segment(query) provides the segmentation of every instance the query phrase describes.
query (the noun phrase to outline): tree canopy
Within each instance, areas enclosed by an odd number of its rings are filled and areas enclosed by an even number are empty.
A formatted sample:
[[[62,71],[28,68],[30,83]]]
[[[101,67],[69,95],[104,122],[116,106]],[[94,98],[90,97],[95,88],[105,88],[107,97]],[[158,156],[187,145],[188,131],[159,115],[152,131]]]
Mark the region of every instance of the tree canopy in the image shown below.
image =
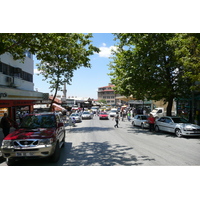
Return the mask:
[[[172,104],[175,97],[186,97],[191,94],[191,87],[193,84],[193,80],[187,75],[188,71],[191,75],[192,72],[188,70],[185,66],[181,59],[180,53],[181,51],[180,46],[174,44],[178,42],[178,34],[168,33],[153,33],[147,34],[119,33],[114,35],[116,40],[118,40],[118,50],[114,54],[113,59],[110,63],[110,70],[111,82],[116,86],[115,90],[121,94],[127,96],[133,95],[136,98],[142,100],[146,99],[159,100],[163,99],[168,104],[167,109],[167,115],[171,115]],[[188,45],[185,44],[189,50],[190,49]]]
[[[36,55],[37,59],[40,60],[40,64],[38,65],[38,69],[43,76],[46,81],[50,83],[50,87],[51,91],[55,90],[53,101],[58,91],[64,83],[70,84],[71,78],[72,80],[74,70],[76,70],[81,67],[91,67],[90,60],[89,56],[94,54],[94,52],[99,52],[99,49],[91,44],[92,34],[72,33],[2,33],[0,36],[0,55],[8,52],[13,55],[14,59],[24,60],[25,56],[24,52],[28,51]]]
[[[89,56],[94,54],[94,52],[99,52],[99,49],[93,46],[90,39],[92,36],[92,34],[70,33],[55,34],[51,33],[53,34],[48,34],[49,39],[48,37],[45,41],[42,49],[37,52],[37,58],[41,61],[38,68],[46,81],[50,83],[50,88],[52,92],[55,89],[54,99],[56,96],[57,91],[62,89],[61,87],[65,83],[70,84],[74,71],[81,67],[91,67],[90,60]]]

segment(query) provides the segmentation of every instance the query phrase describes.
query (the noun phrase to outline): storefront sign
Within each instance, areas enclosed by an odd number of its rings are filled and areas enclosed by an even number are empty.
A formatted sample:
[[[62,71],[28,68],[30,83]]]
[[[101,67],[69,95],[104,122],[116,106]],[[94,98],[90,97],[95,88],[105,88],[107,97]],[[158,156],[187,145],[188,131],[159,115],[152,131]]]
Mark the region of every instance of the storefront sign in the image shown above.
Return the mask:
[[[30,100],[1,100],[0,103],[0,107],[7,107],[18,106],[22,106],[33,105],[34,103],[34,101]]]
[[[5,97],[9,96],[6,94],[8,93],[0,93],[0,98]]]

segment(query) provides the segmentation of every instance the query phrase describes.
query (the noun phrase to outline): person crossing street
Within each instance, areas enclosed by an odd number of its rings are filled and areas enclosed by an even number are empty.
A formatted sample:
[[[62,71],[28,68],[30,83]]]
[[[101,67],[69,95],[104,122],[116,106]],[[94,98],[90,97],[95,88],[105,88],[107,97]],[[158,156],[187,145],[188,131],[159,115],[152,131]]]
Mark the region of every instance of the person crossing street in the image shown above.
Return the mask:
[[[119,115],[117,111],[116,114],[114,118],[115,118],[116,125],[115,123],[114,127],[117,128],[115,127],[120,128],[118,127],[119,121]]]

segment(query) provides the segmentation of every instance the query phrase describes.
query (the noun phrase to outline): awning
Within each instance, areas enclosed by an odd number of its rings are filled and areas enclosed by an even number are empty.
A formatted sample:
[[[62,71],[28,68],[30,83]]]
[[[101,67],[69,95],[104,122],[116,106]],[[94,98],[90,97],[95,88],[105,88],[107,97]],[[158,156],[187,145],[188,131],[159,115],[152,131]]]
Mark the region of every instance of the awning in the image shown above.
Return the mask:
[[[66,109],[59,105],[55,103],[52,104],[55,110],[58,111],[66,110]]]

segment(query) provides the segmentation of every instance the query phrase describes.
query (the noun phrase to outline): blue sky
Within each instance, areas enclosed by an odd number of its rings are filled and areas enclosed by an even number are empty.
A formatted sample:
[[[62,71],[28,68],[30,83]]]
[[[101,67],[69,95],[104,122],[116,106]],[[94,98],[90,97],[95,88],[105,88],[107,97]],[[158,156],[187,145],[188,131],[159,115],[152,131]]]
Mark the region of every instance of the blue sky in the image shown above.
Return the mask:
[[[117,42],[113,40],[114,36],[113,34],[109,33],[94,33],[92,38],[93,42],[93,43],[96,47],[100,48],[100,53],[94,55],[90,57],[91,59],[91,63],[92,67],[90,68],[85,68],[83,67],[74,72],[74,76],[72,79],[71,85],[67,85],[67,97],[70,96],[85,97],[97,99],[97,93],[98,87],[106,86],[110,82],[110,78],[107,74],[110,72],[108,68],[109,68],[108,65],[111,59],[107,58],[111,55],[111,50],[114,44]],[[49,84],[42,81],[43,77],[42,75],[36,75],[37,71],[36,69],[37,69],[36,63],[39,61],[35,60],[34,61],[34,72],[35,70],[34,79],[34,89],[36,89],[37,88],[39,92],[50,93],[51,95],[52,91],[51,93],[49,89]],[[60,90],[57,94],[63,94]]]

